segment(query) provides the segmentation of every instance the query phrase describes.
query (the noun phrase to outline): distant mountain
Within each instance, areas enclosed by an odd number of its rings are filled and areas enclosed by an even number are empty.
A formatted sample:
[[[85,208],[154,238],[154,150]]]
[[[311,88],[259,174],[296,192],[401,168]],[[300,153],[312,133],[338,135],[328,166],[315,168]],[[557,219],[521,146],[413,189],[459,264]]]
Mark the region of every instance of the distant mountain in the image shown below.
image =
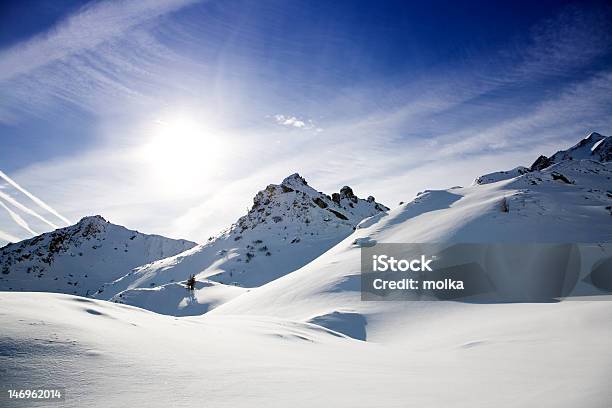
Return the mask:
[[[114,280],[124,275],[134,267],[179,253],[196,245],[191,241],[170,239],[162,236],[144,234],[110,223],[100,216],[90,216],[82,219],[76,224],[0,248],[0,290],[57,292],[85,296],[93,294],[103,284]]]
[[[249,288],[261,286],[301,267],[316,258],[352,233],[357,225],[365,218],[384,213],[390,209],[375,201],[372,195],[366,199],[358,198],[350,187],[346,186],[330,196],[314,189],[298,174],[292,174],[278,185],[272,184],[256,194],[251,209],[232,226],[205,244],[190,249],[180,254],[139,267],[116,281],[103,287],[96,297],[139,306],[142,298],[151,303],[152,296],[157,296],[160,303],[180,304],[186,296],[185,292],[170,290],[171,286],[162,286],[185,280],[193,273],[206,284],[201,285],[203,291],[220,290],[218,286],[204,280]],[[192,299],[192,304],[196,303],[198,311],[202,306]],[[238,293],[232,289],[231,293],[234,297]]]
[[[608,136],[604,136],[596,132],[592,132],[578,143],[568,149],[559,151],[550,157],[539,156],[533,164],[528,168],[523,166],[519,166],[511,170],[494,172],[480,176],[474,180],[474,184],[487,184],[510,179],[531,172],[545,169],[555,164],[568,161],[591,160],[604,163],[612,160],[612,137]]]
[[[550,157],[541,156],[530,166],[530,171],[541,170],[561,161],[570,160],[586,160],[584,159],[606,162],[612,160],[612,137],[608,136],[604,136],[595,132],[590,133],[590,134],[575,145],[566,150],[559,151]]]

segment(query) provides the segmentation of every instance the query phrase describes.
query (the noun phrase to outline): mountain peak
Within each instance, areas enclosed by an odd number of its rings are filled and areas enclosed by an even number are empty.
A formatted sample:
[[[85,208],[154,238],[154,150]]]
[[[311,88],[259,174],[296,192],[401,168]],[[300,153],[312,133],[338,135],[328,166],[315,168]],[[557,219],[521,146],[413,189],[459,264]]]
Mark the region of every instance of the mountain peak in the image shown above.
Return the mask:
[[[612,137],[602,135],[596,132],[591,132],[576,144],[568,149],[558,151],[553,155],[549,157],[541,155],[531,166],[529,170],[534,171],[541,170],[561,161],[568,160],[593,160],[603,162],[609,161],[612,157]]]
[[[108,223],[108,222],[105,218],[100,215],[94,215],[90,216],[86,216],[80,219],[77,225],[89,224],[94,223]]]
[[[281,184],[283,185],[290,186],[301,186],[308,185],[307,181],[303,177],[298,174],[300,173],[293,173],[285,178],[282,182]]]
[[[240,218],[236,224],[241,231],[254,228],[261,224],[264,228],[270,228],[270,225],[282,226],[283,231],[287,229],[290,224],[292,228],[303,223],[309,224],[319,218],[323,225],[332,225],[335,229],[337,222],[352,230],[362,219],[389,210],[384,205],[376,203],[372,195],[366,201],[356,196],[351,188],[347,186],[342,187],[339,193],[335,193],[331,196],[318,191],[308,185],[305,179],[296,172],[283,180],[280,185],[271,184],[256,194],[253,200],[253,205],[246,216]]]
[[[571,147],[565,150],[560,150],[550,157],[544,155],[540,155],[529,168],[520,166],[508,171],[500,171],[483,175],[474,180],[474,184],[487,184],[517,177],[531,172],[543,170],[551,166],[561,162],[570,161],[591,160],[599,162],[607,162],[612,160],[612,137],[602,135],[596,132],[592,132]]]
[[[586,140],[591,140],[598,141],[605,138],[607,136],[604,136],[599,133],[595,132],[591,132],[583,139]]]

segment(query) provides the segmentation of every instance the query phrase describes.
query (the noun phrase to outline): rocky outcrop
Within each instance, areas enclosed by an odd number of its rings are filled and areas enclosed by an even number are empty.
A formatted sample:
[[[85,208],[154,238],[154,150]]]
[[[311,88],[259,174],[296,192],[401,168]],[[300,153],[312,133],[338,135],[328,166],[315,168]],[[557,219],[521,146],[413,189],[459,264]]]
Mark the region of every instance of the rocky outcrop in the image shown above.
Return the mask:
[[[536,171],[541,170],[550,166],[552,163],[551,159],[543,155],[540,155],[536,160],[530,167],[530,171]]]
[[[260,225],[266,225],[271,222],[279,223],[285,220],[292,223],[311,223],[319,220],[326,224],[335,220],[354,227],[363,219],[381,212],[390,210],[385,206],[376,202],[374,197],[370,196],[366,199],[359,198],[350,186],[343,186],[338,193],[334,193],[330,196],[311,188],[305,179],[296,172],[283,180],[279,185],[271,184],[256,194],[253,200],[253,205],[246,216],[240,218],[235,225],[240,232],[256,228]],[[330,213],[335,218],[329,218]]]

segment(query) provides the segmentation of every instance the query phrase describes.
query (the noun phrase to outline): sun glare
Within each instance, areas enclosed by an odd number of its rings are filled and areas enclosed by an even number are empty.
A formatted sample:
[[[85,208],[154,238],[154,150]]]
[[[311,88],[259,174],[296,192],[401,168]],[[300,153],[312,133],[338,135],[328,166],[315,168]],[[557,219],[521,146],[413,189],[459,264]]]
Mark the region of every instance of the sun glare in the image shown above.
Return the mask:
[[[166,189],[177,190],[191,187],[196,180],[205,179],[222,171],[222,163],[227,151],[227,141],[223,140],[223,136],[191,118],[179,117],[169,120],[155,120],[149,138],[141,149],[141,156],[151,167],[151,173]]]

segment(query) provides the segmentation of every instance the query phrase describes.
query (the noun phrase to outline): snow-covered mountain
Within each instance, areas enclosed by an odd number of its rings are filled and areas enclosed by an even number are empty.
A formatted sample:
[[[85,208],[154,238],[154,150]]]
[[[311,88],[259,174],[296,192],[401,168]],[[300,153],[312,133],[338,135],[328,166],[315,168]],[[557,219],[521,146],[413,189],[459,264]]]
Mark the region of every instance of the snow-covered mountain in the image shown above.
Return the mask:
[[[393,242],[529,242],[612,242],[612,163],[589,159],[560,160],[540,170],[502,175],[470,186],[424,192],[409,203],[362,221],[351,235],[312,262],[265,285],[249,289],[232,287],[240,296],[226,292],[227,285],[199,282],[191,304],[202,304],[197,297],[210,295],[219,306],[201,316],[174,318],[111,302],[50,293],[0,293],[3,354],[0,363],[12,376],[0,376],[0,385],[20,384],[38,386],[49,383],[49,372],[59,372],[68,391],[67,406],[147,405],[156,407],[192,406],[195,397],[212,406],[335,406],[511,407],[522,406],[561,407],[602,407],[610,405],[610,352],[612,302],[601,299],[547,303],[392,302],[362,302],[360,294],[360,247],[374,243]],[[263,236],[271,240],[270,231],[286,231],[281,223],[290,217],[283,204],[305,187],[285,185],[293,191],[276,186],[260,196],[263,202],[240,221],[218,239],[174,257],[145,267],[143,285],[147,287],[147,274],[159,281],[165,267],[178,278],[175,268],[210,251],[210,257],[226,248],[236,256],[222,258],[203,275],[218,275],[230,259],[244,258],[251,247],[267,245],[272,255],[258,254],[250,261],[274,259],[274,249],[291,250],[295,230],[286,236],[285,246],[276,247],[269,242],[252,243]],[[168,313],[162,300],[183,298],[186,290],[177,282],[123,292],[124,296],[141,296],[142,306]],[[283,217],[279,222],[255,222],[261,204],[269,215]],[[597,293],[597,288],[581,274],[576,291]],[[328,216],[317,204],[313,214]],[[606,251],[602,246],[592,245],[590,251]],[[583,263],[590,269],[588,256]]]
[[[100,216],[90,216],[82,219],[76,224],[0,248],[0,290],[58,292],[83,296],[91,295],[103,284],[114,280],[122,276],[134,267],[179,253],[196,245],[191,241],[170,239],[162,236],[143,234],[108,222]]]
[[[596,132],[592,132],[578,143],[568,149],[559,151],[549,157],[541,156],[531,165],[530,170],[541,170],[553,164],[568,160],[593,160],[603,162],[612,161],[612,136],[604,136]]]
[[[550,157],[542,155],[538,157],[534,163],[529,167],[519,166],[511,170],[494,172],[477,177],[474,181],[474,184],[486,184],[511,179],[529,172],[542,170],[560,162],[567,161],[593,160],[599,162],[608,162],[612,160],[612,137],[608,136],[604,136],[596,132],[592,132],[579,142],[568,149],[559,151]]]
[[[364,221],[353,234],[335,247],[304,267],[269,284],[251,291],[211,311],[212,315],[263,315],[303,322],[311,322],[362,340],[386,341],[409,334],[411,318],[415,313],[427,313],[438,308],[450,308],[446,305],[425,306],[425,302],[363,302],[360,291],[360,247],[377,243],[567,243],[612,243],[612,163],[577,158],[577,149],[571,148],[568,155],[542,170],[526,171],[522,167],[506,174],[498,173],[498,181],[492,180],[491,174],[481,179],[487,183],[476,183],[468,187],[424,192],[411,202],[389,211],[384,218]],[[589,257],[582,253],[584,270],[574,293],[597,293],[599,289],[588,283]],[[499,275],[490,277],[493,281],[504,278],[500,269]],[[596,245],[592,251],[606,251]],[[458,311],[466,306],[455,306]]]
[[[150,305],[152,297],[158,297],[157,303],[180,305],[194,305],[194,312],[204,307],[195,299],[188,301],[186,291],[171,291],[168,286],[160,286],[182,281],[195,274],[206,292],[214,288],[217,292],[222,289],[215,285],[211,285],[211,281],[229,285],[250,288],[261,286],[305,265],[351,234],[359,222],[368,217],[385,213],[389,209],[378,202],[371,196],[366,199],[358,198],[348,185],[330,196],[313,189],[298,173],[285,178],[279,185],[271,184],[254,196],[252,208],[232,226],[205,244],[195,247],[177,255],[139,267],[114,282],[103,287],[97,298],[141,306],[145,297]],[[223,297],[237,295],[236,290],[230,289]],[[182,308],[178,306],[178,313],[187,313]],[[208,296],[201,296],[202,299],[216,299]]]

